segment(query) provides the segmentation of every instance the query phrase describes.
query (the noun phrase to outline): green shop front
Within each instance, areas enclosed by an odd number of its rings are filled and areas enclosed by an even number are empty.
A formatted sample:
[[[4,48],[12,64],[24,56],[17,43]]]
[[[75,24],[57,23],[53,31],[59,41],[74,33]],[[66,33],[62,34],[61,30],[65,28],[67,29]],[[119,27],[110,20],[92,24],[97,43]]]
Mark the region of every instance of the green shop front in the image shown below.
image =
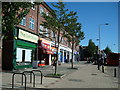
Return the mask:
[[[12,56],[12,60],[10,60],[8,58],[7,62],[9,60],[9,64],[8,62],[9,66],[7,66],[13,69],[11,70],[16,69],[28,68],[32,67],[32,61],[36,59],[37,44],[38,40],[38,36],[35,34],[23,29],[17,27],[15,30],[14,34],[13,45],[12,44],[13,48],[12,46],[13,51],[12,52],[10,51],[12,55],[10,56]]]

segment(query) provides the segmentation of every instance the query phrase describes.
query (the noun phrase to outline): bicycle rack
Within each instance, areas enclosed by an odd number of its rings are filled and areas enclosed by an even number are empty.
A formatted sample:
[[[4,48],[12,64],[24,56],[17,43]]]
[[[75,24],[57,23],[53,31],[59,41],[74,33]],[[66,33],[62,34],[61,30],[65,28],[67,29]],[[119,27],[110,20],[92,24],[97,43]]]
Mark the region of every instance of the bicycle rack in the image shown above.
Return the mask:
[[[42,85],[42,80],[43,76],[42,71],[38,70],[31,70],[34,72],[40,72],[41,74],[41,83]]]
[[[26,75],[23,73],[13,73],[12,78],[12,90],[14,87],[14,76],[17,74],[21,74],[23,78],[24,75],[25,79],[25,90],[26,90]],[[22,84],[23,86],[23,82],[22,80]]]
[[[14,76],[17,74],[21,74],[22,76],[21,85],[23,85],[23,75],[25,78],[25,90],[26,90],[26,82],[27,78],[25,73],[30,73],[30,83],[32,83],[32,73],[33,75],[33,87],[35,87],[35,73],[33,72],[40,72],[41,74],[41,83],[42,85],[42,80],[43,76],[42,71],[38,70],[33,70],[31,71],[24,71],[21,73],[16,73],[18,72],[13,73],[12,78],[12,90],[14,87]]]
[[[33,75],[33,87],[35,87],[35,75],[33,71],[23,71],[23,73],[30,73],[30,83],[32,83],[32,73]],[[22,77],[22,86],[23,84],[23,75]]]

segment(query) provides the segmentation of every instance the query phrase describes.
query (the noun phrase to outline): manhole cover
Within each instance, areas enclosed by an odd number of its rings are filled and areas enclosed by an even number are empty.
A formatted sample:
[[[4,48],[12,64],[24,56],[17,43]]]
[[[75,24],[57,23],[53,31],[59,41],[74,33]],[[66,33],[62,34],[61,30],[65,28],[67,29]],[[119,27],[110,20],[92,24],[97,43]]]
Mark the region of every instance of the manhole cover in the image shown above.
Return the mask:
[[[95,74],[90,74],[93,75],[98,75],[94,73]]]
[[[69,81],[81,82],[83,80],[75,79],[69,79]]]

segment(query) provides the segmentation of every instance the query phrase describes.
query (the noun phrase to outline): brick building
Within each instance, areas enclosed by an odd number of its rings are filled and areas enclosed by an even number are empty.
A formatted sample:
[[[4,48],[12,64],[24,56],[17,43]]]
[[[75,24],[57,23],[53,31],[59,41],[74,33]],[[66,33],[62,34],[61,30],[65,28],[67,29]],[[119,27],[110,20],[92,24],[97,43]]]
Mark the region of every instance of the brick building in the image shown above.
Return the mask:
[[[12,70],[14,69],[27,68],[32,67],[32,62],[35,60],[39,60],[42,66],[43,65],[51,65],[51,62],[52,58],[56,52],[54,35],[52,31],[47,29],[48,28],[42,28],[44,27],[40,25],[44,19],[41,15],[42,15],[42,12],[46,13],[46,15],[50,15],[48,14],[53,11],[52,10],[44,1],[42,4],[38,5],[33,8],[31,8],[30,12],[23,18],[20,24],[16,26],[15,30],[9,34],[8,33],[9,38],[8,39],[3,41],[3,50],[2,67],[4,69]],[[70,60],[71,58],[71,52],[72,52],[71,48],[70,43],[67,42],[67,38],[63,38],[59,48],[59,61],[60,61],[64,63],[67,59]],[[49,32],[45,34],[44,33],[40,31],[42,30],[43,31]],[[77,50],[73,50],[76,52],[77,52]],[[44,62],[42,61],[44,58]],[[51,38],[46,38],[49,37]],[[62,37],[61,35],[60,37]]]

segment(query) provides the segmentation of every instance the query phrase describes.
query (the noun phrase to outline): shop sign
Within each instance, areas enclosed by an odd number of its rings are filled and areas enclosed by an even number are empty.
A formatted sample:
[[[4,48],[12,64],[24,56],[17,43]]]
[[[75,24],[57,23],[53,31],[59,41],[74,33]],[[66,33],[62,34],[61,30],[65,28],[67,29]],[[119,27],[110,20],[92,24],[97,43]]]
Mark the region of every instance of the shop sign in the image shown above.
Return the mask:
[[[28,41],[30,41],[36,43],[38,42],[38,36],[30,33],[23,30],[19,29],[19,33],[18,38]]]
[[[57,51],[57,48],[53,47],[51,47],[53,52],[54,52],[55,55]]]
[[[55,42],[53,40],[51,43],[52,48],[53,47],[55,47]],[[58,43],[56,43],[56,47],[58,47]]]
[[[40,39],[42,42],[43,43],[49,44],[50,46],[50,41],[47,40],[43,38],[40,38]]]
[[[49,54],[53,54],[52,50],[50,48],[50,41],[46,40],[42,38],[39,39],[42,41],[41,44],[42,46],[39,45],[40,48],[44,48],[43,52]]]

